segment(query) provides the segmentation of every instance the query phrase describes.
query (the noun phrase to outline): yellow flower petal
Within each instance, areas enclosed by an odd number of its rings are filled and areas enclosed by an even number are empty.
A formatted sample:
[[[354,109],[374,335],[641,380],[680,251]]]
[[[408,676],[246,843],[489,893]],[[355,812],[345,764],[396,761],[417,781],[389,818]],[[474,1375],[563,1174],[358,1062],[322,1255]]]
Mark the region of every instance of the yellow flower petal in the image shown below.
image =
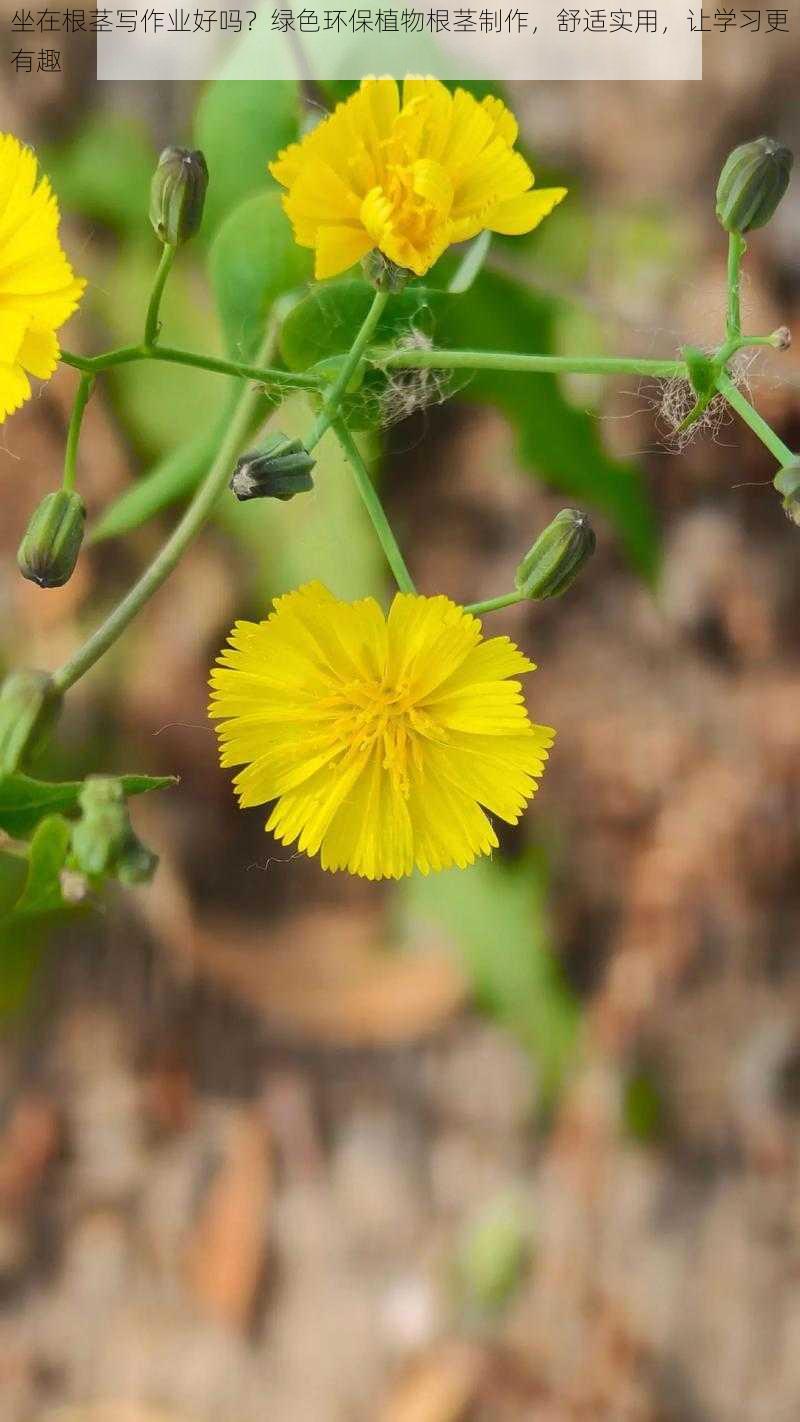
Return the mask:
[[[506,637],[483,640],[480,621],[446,598],[397,594],[387,618],[371,597],[351,604],[338,601],[321,585],[315,582],[277,600],[272,614],[262,623],[237,623],[211,675],[211,716],[217,720],[222,766],[243,766],[233,782],[242,807],[276,801],[266,825],[279,841],[309,855],[319,854],[322,867],[378,880],[468,864],[497,845],[497,838],[486,811],[516,823],[542,772],[553,733],[530,723],[517,678],[533,666]]]
[[[11,135],[0,133],[0,420],[20,405],[31,393],[26,371],[44,380],[53,373],[59,354],[55,332],[75,310],[86,283],[75,276],[59,242],[59,208],[46,178],[38,178],[36,156]]]
[[[490,96],[479,102],[462,88],[452,93],[436,79],[408,76],[399,91],[394,79],[370,78],[298,144],[282,151],[269,169],[287,190],[285,204],[298,244],[317,248],[316,276],[333,276],[350,266],[374,246],[395,263],[422,277],[451,243],[466,240],[485,228],[505,232],[527,232],[553,208],[561,189],[544,196],[532,193],[533,173],[515,147],[517,121],[500,100]],[[361,230],[361,242],[351,229]]]

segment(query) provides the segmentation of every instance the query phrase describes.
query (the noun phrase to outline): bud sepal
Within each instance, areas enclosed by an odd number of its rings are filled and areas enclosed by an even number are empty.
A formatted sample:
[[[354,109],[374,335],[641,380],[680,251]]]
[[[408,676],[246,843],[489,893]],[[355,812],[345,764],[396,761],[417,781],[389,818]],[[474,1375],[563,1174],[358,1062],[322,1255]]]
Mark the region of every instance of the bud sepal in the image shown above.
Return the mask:
[[[267,497],[287,501],[297,494],[310,491],[313,487],[312,471],[316,462],[306,449],[301,440],[277,432],[266,440],[260,449],[245,454],[238,461],[230,483],[231,489],[239,501]]]
[[[9,674],[0,687],[0,774],[12,774],[28,763],[42,746],[58,716],[61,704],[61,696],[49,674],[39,670],[23,669]]]
[[[209,177],[206,161],[202,152],[178,147],[167,147],[162,152],[151,183],[150,206],[150,219],[155,232],[161,242],[172,247],[178,247],[195,235],[200,229]]]
[[[77,562],[85,530],[86,510],[82,498],[74,491],[60,489],[45,496],[33,514],[18,549],[17,560],[20,571],[25,578],[44,588],[61,587],[69,581]]]
[[[800,526],[800,456],[797,456],[790,464],[782,468],[772,481],[776,490],[782,497],[782,506],[787,517],[795,526]]]
[[[585,563],[595,550],[596,538],[587,514],[573,509],[563,509],[541,533],[516,570],[514,587],[526,599],[539,600],[562,595],[575,579]]]

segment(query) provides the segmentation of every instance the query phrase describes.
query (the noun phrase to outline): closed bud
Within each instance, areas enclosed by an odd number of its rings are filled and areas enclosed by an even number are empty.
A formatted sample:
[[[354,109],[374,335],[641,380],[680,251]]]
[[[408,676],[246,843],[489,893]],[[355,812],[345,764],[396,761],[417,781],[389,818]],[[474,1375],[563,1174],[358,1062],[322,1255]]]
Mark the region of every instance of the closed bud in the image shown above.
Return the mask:
[[[409,269],[399,266],[393,262],[378,249],[374,248],[366,254],[361,263],[365,278],[376,290],[393,294],[400,294],[414,273]]]
[[[160,242],[177,248],[197,233],[201,225],[208,182],[208,170],[203,152],[168,146],[161,154],[151,183],[150,220]]]
[[[800,457],[797,457],[793,462],[781,469],[774,479],[773,483],[775,488],[782,497],[782,506],[786,515],[795,526],[800,526]]]
[[[541,533],[517,569],[515,576],[515,586],[526,598],[537,600],[559,596],[570,586],[587,560],[595,550],[596,538],[587,515],[574,509],[563,509]]]
[[[716,210],[719,221],[728,232],[742,233],[764,226],[770,220],[787,189],[794,157],[789,149],[769,137],[762,137],[739,146],[732,151],[724,164],[718,181]]]
[[[84,783],[78,797],[82,817],[74,827],[72,837],[72,848],[77,868],[88,875],[99,875],[108,871],[123,849],[129,829],[129,822],[123,787],[120,781],[114,777],[98,775],[88,777]]]
[[[243,501],[255,498],[269,497],[287,501],[299,493],[310,491],[313,487],[311,472],[316,462],[299,439],[276,433],[266,440],[260,449],[247,453],[239,459],[229,485],[238,500]]]
[[[67,583],[75,568],[84,534],[86,511],[82,500],[76,492],[61,489],[45,496],[32,516],[18,550],[17,559],[19,568],[24,577],[45,588],[59,587]]]
[[[0,687],[0,774],[11,774],[22,768],[40,749],[57,717],[62,699],[50,676],[45,672],[34,670],[19,670],[8,675]]]

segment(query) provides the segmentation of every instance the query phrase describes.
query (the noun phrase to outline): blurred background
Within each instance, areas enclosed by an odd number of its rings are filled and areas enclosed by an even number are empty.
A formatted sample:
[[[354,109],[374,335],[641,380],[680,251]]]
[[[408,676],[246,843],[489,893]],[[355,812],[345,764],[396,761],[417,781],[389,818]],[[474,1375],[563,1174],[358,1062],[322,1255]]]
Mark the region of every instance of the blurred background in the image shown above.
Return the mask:
[[[387,592],[383,565],[333,449],[323,447],[314,494],[286,505],[225,507],[113,653],[73,690],[41,773],[56,779],[100,770],[179,774],[180,786],[134,802],[134,826],[162,858],[152,886],[116,893],[57,929],[0,990],[0,1416],[9,1422],[771,1422],[800,1417],[800,629],[800,544],[770,486],[774,462],[742,426],[726,420],[678,451],[668,434],[679,393],[645,382],[510,378],[396,392],[368,449],[418,587],[468,601],[504,591],[533,536],[565,502],[588,508],[599,536],[598,554],[563,601],[512,608],[491,618],[540,664],[528,693],[533,716],[559,729],[550,765],[534,804],[494,857],[464,872],[388,887],[330,875],[264,836],[262,811],[238,812],[205,715],[207,670],[235,616],[262,616],[270,597],[314,574],[343,596]],[[724,314],[725,240],[713,217],[716,174],[729,148],[764,131],[799,148],[796,36],[726,34],[707,39],[703,84],[518,84],[507,93],[542,181],[566,180],[571,197],[530,241],[498,245],[446,338],[452,343],[672,357],[681,343],[714,344]],[[247,116],[249,85],[215,97],[187,85],[95,85],[91,36],[70,36],[61,74],[11,75],[15,36],[6,32],[0,126],[36,143],[65,209],[64,243],[91,290],[63,343],[86,354],[137,336],[158,251],[145,217],[150,171],[161,146],[202,141],[212,169],[207,236],[179,260],[162,309],[171,343],[225,349],[205,266],[222,214],[256,182],[281,130],[285,90]],[[187,489],[178,451],[222,416],[226,381],[142,363],[101,382],[86,415],[80,483],[100,533],[68,587],[45,593],[18,578],[14,553],[31,508],[57,482],[75,378],[66,368],[3,429],[0,453],[0,663],[57,666],[157,547],[174,514],[162,492],[146,522],[123,498],[155,469],[178,503]],[[747,330],[800,326],[800,182],[796,179],[771,226],[751,238],[743,297]],[[746,373],[754,401],[792,448],[800,443],[800,363],[794,351],[762,354]],[[279,421],[301,430],[308,412],[294,402]]]

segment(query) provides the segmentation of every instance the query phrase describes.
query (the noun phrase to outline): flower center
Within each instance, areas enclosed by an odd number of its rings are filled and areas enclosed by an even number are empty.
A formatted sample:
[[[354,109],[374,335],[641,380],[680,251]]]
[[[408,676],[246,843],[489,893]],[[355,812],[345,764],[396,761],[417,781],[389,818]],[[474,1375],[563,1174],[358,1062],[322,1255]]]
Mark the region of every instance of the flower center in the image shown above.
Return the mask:
[[[409,770],[411,765],[421,765],[419,738],[442,740],[442,735],[429,716],[417,706],[406,682],[394,686],[384,681],[356,681],[348,684],[328,698],[323,705],[336,714],[331,733],[343,745],[343,760],[367,759],[376,750],[381,754],[381,767],[389,773],[397,790],[406,798],[409,793]]]
[[[441,212],[432,202],[415,190],[413,169],[409,166],[396,164],[389,166],[385,191],[393,209],[393,222],[398,231],[418,251],[423,252],[428,248],[442,220]]]

